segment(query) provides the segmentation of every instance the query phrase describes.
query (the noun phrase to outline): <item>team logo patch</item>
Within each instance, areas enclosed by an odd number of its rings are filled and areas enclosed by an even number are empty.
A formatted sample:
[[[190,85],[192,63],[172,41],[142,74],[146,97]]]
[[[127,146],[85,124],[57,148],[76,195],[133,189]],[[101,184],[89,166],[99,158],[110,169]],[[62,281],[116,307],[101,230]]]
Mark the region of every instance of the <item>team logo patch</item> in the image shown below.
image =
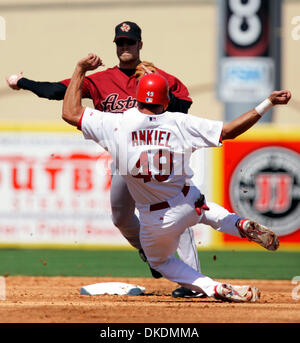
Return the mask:
[[[123,32],[129,32],[131,28],[130,25],[129,25],[125,23],[124,22],[120,28]]]
[[[299,154],[289,149],[275,146],[258,149],[243,159],[236,168],[232,176],[229,189],[231,203],[234,210],[238,215],[255,220],[264,225],[271,228],[279,235],[285,235],[296,231],[300,226],[300,159]]]

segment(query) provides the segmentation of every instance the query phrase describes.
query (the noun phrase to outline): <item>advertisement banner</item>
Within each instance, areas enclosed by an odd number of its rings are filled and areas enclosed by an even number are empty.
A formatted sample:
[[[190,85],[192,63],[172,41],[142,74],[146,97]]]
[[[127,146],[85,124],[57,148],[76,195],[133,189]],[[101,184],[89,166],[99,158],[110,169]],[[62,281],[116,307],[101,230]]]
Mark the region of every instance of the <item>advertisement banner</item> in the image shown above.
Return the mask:
[[[127,248],[131,247],[112,222],[110,205],[111,157],[107,152],[94,142],[85,140],[80,133],[75,130],[68,132],[53,132],[42,128],[36,131],[0,131],[0,138],[0,219],[0,246],[19,247],[87,248],[118,247]],[[193,180],[209,196],[211,192],[212,177],[210,177],[211,161],[209,152],[197,151],[193,156],[191,163],[192,167],[196,172]],[[213,238],[212,230],[203,228],[203,225],[197,225],[194,230],[196,243],[202,247],[211,246]]]
[[[247,1],[231,0],[218,0],[218,32],[217,36],[218,48],[216,75],[217,81],[217,86],[216,93],[219,100],[224,103],[224,116],[226,121],[233,120],[239,113],[243,113],[254,107],[268,96],[273,90],[281,88],[281,37],[278,33],[281,29],[282,0],[251,0]],[[271,122],[273,114],[272,108],[261,120],[261,122]]]
[[[277,132],[270,136],[266,130],[266,135],[260,134],[255,137],[255,135],[236,140],[224,142],[223,152],[224,174],[224,207],[240,216],[252,219],[270,228],[279,236],[281,244],[287,243],[300,244],[300,141],[293,132]],[[224,242],[241,242],[242,240],[232,236],[224,235]]]
[[[256,58],[234,57],[232,58],[225,58],[221,60],[220,89],[220,98],[225,102],[234,102],[239,103],[248,102],[250,98],[253,102],[259,102],[263,98],[268,96],[274,90],[274,79],[275,71],[273,59],[266,57]]]
[[[84,140],[82,136],[74,133],[24,132],[1,132],[0,139],[1,150],[0,157],[0,194],[1,198],[0,215],[0,244],[20,244],[41,245],[46,244],[71,245],[127,245],[127,242],[111,222],[109,195],[110,183],[110,168],[111,156],[99,146],[92,142]]]
[[[218,93],[219,99],[225,102],[242,102],[249,103],[249,99],[253,102],[257,102],[267,97],[274,88],[275,84],[274,72],[275,68],[272,30],[275,25],[275,19],[271,7],[271,2],[258,0],[244,2],[227,0],[220,3],[220,18],[222,30],[219,33],[219,72]]]

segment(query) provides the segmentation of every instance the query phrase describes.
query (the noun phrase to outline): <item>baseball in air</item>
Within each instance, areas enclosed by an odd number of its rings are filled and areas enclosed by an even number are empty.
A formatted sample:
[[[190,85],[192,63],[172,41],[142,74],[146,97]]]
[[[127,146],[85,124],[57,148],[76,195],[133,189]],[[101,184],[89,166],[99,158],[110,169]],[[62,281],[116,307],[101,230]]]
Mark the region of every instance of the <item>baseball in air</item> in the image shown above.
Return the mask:
[[[9,77],[9,81],[11,82],[15,82],[18,78],[18,76],[16,75],[12,75]]]

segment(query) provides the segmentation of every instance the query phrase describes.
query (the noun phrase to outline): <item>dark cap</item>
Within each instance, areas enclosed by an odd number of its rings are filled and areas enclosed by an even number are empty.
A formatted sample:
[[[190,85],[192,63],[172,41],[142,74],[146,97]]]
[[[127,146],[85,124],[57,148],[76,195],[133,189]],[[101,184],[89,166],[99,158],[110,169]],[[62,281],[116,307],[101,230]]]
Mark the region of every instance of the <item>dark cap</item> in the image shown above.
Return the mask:
[[[141,30],[139,26],[136,23],[128,21],[126,21],[121,23],[115,27],[115,35],[114,42],[119,38],[126,38],[134,40],[134,41],[141,40]]]

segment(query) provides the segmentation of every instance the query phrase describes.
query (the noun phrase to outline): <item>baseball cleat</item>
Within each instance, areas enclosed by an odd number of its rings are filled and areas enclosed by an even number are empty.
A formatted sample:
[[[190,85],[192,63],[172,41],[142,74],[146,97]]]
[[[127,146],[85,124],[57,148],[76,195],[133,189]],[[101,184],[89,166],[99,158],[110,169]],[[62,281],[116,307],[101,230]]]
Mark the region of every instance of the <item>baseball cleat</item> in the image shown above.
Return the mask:
[[[227,302],[255,302],[259,300],[260,296],[260,292],[256,287],[250,286],[233,286],[229,284],[220,284],[216,286],[215,287],[215,296],[214,294],[215,299],[221,300]]]
[[[199,297],[200,298],[204,298],[208,296],[206,294],[201,292],[201,293],[191,290],[185,287],[181,287],[176,289],[172,292],[172,297],[177,298],[195,298]]]
[[[162,274],[154,269],[150,266],[147,260],[147,258],[143,250],[144,249],[139,249],[139,255],[142,260],[147,263],[153,277],[157,279],[160,278],[162,278]]]
[[[254,221],[246,219],[242,219],[237,222],[237,227],[242,238],[246,238],[250,241],[253,241],[259,244],[263,247],[267,249],[273,251],[278,249],[279,245],[279,241],[275,233],[266,227]]]

